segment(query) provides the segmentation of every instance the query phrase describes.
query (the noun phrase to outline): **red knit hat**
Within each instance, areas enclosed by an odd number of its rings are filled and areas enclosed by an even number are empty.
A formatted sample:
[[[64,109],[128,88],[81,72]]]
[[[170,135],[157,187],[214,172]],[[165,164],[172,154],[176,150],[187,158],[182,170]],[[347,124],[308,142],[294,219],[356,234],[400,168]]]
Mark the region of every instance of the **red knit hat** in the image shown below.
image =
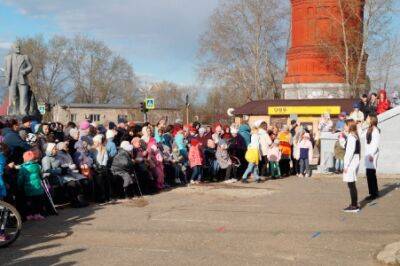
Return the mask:
[[[191,145],[194,146],[195,146],[199,145],[200,141],[196,138],[193,138],[191,141]]]
[[[23,158],[24,162],[27,162],[32,161],[36,159],[36,154],[32,151],[28,151],[23,154]]]

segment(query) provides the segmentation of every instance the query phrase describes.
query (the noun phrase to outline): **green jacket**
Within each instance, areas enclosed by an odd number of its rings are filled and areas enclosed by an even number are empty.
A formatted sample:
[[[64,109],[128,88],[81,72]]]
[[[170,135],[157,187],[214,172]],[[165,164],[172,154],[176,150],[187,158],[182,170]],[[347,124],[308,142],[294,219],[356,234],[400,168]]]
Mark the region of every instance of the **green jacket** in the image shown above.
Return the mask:
[[[34,196],[43,195],[44,191],[41,184],[41,169],[40,165],[36,162],[28,162],[21,165],[18,176],[18,186],[24,189],[26,196]]]

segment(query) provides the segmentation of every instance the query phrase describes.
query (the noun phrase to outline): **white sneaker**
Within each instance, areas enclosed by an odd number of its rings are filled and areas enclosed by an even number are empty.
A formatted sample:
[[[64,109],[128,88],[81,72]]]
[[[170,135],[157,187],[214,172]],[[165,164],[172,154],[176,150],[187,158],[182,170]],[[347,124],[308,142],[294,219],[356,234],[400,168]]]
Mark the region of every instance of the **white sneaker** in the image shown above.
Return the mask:
[[[193,179],[192,181],[191,179],[190,184],[192,184],[192,185],[196,183]]]
[[[301,176],[301,174],[297,174],[297,177],[300,178]]]
[[[181,182],[179,178],[176,178],[175,181],[176,184],[181,184]]]
[[[307,174],[306,173],[305,178],[308,178],[309,176],[309,174]]]

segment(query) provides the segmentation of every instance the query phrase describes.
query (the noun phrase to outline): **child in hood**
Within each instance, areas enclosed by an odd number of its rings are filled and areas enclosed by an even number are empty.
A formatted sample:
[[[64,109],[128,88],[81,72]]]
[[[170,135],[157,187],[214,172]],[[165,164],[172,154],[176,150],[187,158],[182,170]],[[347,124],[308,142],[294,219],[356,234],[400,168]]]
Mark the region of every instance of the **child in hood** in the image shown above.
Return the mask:
[[[217,163],[218,161],[219,168],[225,170],[225,179],[226,183],[232,183],[237,181],[236,178],[236,168],[233,163],[228,152],[228,146],[224,139],[219,144],[217,148],[216,155]]]
[[[153,176],[156,177],[156,185],[159,190],[162,190],[164,187],[164,176],[163,155],[158,147],[155,139],[154,138],[150,138],[150,139],[147,146],[147,150],[148,162],[149,160],[151,167],[150,165],[151,171]]]
[[[178,148],[177,145],[174,144],[172,147],[171,158],[172,159],[171,162],[173,167],[175,171],[175,183],[180,184],[182,183],[185,184],[187,183],[186,177],[185,172],[186,174],[186,168],[183,162],[184,162],[184,158],[180,153]],[[181,177],[182,175],[182,179]]]
[[[201,176],[202,168],[204,160],[202,152],[200,146],[200,141],[195,138],[191,140],[191,145],[189,151],[189,162],[190,166],[192,169],[191,184],[193,184],[201,182]]]
[[[378,115],[385,112],[390,109],[391,104],[389,100],[387,98],[387,94],[385,90],[383,89],[382,88],[379,92],[379,97],[377,105],[377,113]]]
[[[300,173],[298,176],[308,177],[309,175],[309,163],[311,162],[313,155],[313,146],[310,140],[310,134],[308,133],[304,133],[301,140],[298,145],[299,152],[299,157]]]
[[[268,150],[267,154],[269,163],[269,171],[271,174],[271,178],[273,179],[277,179],[281,177],[280,167],[279,166],[279,162],[281,159],[281,152],[279,146],[279,140],[277,139],[275,139],[272,145]]]
[[[18,186],[22,188],[27,198],[26,220],[43,220],[45,216],[41,216],[44,211],[45,203],[45,193],[41,181],[41,168],[37,161],[35,154],[31,151],[28,151],[23,154],[24,163],[21,165],[18,176]]]

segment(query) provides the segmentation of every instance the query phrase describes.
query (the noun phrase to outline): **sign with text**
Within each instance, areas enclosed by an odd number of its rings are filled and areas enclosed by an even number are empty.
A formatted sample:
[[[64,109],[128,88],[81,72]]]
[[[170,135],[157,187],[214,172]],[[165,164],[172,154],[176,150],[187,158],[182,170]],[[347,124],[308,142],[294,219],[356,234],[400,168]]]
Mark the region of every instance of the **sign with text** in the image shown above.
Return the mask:
[[[154,98],[147,98],[145,99],[145,103],[146,109],[152,110],[150,109],[155,109],[155,102]]]
[[[331,115],[337,115],[341,113],[341,107],[339,106],[272,106],[268,107],[268,115],[274,116],[281,115],[294,115],[292,114],[301,115],[321,115],[325,113],[329,113]]]

